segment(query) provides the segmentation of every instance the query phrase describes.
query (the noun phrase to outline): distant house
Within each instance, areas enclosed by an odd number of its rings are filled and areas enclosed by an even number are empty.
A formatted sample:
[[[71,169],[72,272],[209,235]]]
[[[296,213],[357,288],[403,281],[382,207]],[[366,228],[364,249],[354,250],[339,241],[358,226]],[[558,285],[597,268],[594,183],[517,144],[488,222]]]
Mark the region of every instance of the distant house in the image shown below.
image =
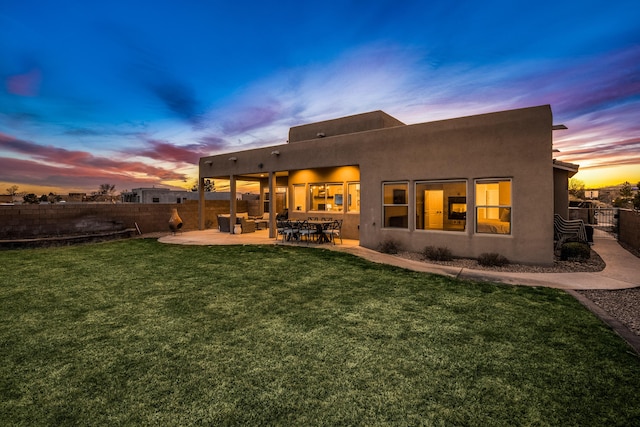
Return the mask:
[[[407,250],[421,251],[427,246],[448,247],[455,256],[476,257],[485,252],[497,252],[516,262],[550,265],[553,261],[553,213],[568,217],[568,178],[577,172],[579,166],[552,160],[552,113],[549,105],[534,107],[411,125],[407,125],[380,110],[372,112],[290,128],[288,143],[262,148],[204,157],[199,161],[199,179],[227,179],[233,193],[239,181],[256,181],[260,183],[262,204],[273,222],[277,212],[287,207],[290,219],[305,219],[309,217],[329,217],[343,220],[343,233],[346,238],[358,239],[361,246],[374,249],[390,238]],[[204,228],[205,218],[204,204],[200,203],[200,228]],[[269,194],[282,197],[280,205],[270,203]],[[230,200],[230,211],[235,215],[236,203]],[[200,201],[204,201],[205,193],[200,191]]]
[[[197,192],[190,191],[172,190],[165,188],[154,188],[139,188],[129,191],[121,193],[121,201],[129,203],[154,203],[163,204],[182,203],[188,200],[199,200],[199,196]],[[230,200],[230,192],[205,192],[205,200]],[[237,198],[242,199],[242,195],[237,194]]]

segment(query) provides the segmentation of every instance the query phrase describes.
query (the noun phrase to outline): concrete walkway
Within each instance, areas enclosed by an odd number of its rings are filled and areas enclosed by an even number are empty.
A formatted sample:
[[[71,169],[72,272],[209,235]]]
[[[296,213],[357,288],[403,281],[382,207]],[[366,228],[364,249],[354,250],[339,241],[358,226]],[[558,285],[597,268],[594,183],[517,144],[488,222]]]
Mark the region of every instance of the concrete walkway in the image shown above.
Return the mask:
[[[497,282],[511,284],[551,287],[568,290],[610,290],[640,287],[640,259],[631,254],[620,246],[615,239],[604,232],[595,229],[593,249],[599,254],[606,264],[606,268],[602,272],[588,273],[523,273],[497,272],[437,265],[421,261],[415,261],[379,252],[359,246],[358,241],[352,240],[344,240],[343,244],[309,244],[307,247],[343,251],[375,262],[388,264],[416,271],[445,275],[462,279]],[[195,245],[270,245],[277,244],[305,246],[305,243],[288,243],[268,237],[268,230],[258,230],[257,232],[237,235],[228,233],[221,233],[216,230],[204,230],[178,233],[159,237],[161,243]]]

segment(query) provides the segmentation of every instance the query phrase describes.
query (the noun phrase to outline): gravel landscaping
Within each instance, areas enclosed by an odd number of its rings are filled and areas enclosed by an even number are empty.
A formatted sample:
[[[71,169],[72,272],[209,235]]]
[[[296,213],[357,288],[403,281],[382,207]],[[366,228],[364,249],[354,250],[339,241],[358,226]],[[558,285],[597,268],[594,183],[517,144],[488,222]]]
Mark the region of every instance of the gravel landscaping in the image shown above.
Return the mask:
[[[434,261],[426,259],[424,255],[420,253],[402,251],[398,252],[397,256],[417,261],[423,261],[427,263],[479,270],[485,270],[503,272],[522,272],[545,273],[582,272],[596,272],[601,271],[605,268],[605,263],[593,249],[589,260],[581,261],[564,261],[556,260],[553,266],[541,266],[518,264],[510,264],[500,267],[489,267],[480,265],[475,259],[459,258],[455,258],[450,261]]]
[[[631,331],[636,335],[640,336],[640,287],[620,290],[586,290],[578,292],[593,302],[613,317],[625,325]]]

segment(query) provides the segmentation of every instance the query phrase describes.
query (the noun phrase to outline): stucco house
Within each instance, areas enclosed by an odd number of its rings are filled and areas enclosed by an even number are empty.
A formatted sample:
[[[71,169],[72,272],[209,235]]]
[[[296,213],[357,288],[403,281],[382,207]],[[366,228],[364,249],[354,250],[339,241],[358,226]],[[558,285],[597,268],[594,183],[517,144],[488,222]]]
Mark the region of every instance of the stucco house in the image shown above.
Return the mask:
[[[553,213],[568,217],[568,179],[578,171],[577,165],[555,161],[552,157],[552,131],[563,126],[553,126],[551,106],[543,105],[528,108],[408,125],[381,111],[377,111],[290,128],[288,143],[268,147],[204,157],[199,161],[199,179],[227,179],[233,193],[240,181],[259,181],[262,205],[271,215],[270,237],[275,237],[275,214],[285,206],[291,220],[320,216],[343,220],[343,237],[359,240],[361,246],[376,249],[386,240],[392,239],[408,250],[421,251],[427,246],[448,247],[454,255],[474,258],[486,252],[498,252],[514,262],[550,265],[553,261]],[[209,218],[205,218],[204,193],[200,192],[199,224],[201,229]],[[275,194],[282,197],[280,205],[268,202],[268,197]],[[230,199],[231,216],[236,215],[236,202]]]

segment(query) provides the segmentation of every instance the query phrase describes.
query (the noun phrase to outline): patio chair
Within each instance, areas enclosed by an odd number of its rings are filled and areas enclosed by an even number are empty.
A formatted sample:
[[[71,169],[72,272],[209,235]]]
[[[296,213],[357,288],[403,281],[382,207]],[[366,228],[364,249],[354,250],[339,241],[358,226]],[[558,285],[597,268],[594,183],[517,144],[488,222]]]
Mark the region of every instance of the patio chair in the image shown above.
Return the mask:
[[[342,226],[342,220],[334,220],[323,232],[329,241],[331,241],[335,246],[335,239],[340,237],[341,244],[343,243],[341,230]]]
[[[229,233],[230,231],[230,219],[228,216],[224,216],[218,215],[217,217],[219,229],[220,232],[225,232]]]
[[[556,240],[555,251],[557,253],[565,242],[572,241],[576,241],[586,243],[588,243],[586,229],[583,220],[579,219],[575,220],[567,220],[557,214],[554,214],[554,240]]]
[[[285,240],[289,241],[293,239],[297,240],[301,237],[299,233],[300,229],[299,222],[297,221],[285,220],[287,221],[278,221],[282,226],[282,231],[281,231],[283,238],[283,243]],[[280,225],[278,225],[278,231],[280,234]]]
[[[318,231],[317,226],[313,224],[309,224],[308,221],[304,221],[300,223],[299,232],[301,238],[305,236],[306,236],[307,245],[313,238],[313,236],[317,235]]]
[[[276,228],[277,236],[280,235],[282,236],[282,241],[284,242],[286,235],[285,229],[286,231],[288,224],[289,221],[283,220],[277,220],[276,223]]]
[[[239,219],[241,226],[242,230],[242,234],[254,232],[256,231],[256,225],[255,221],[246,219],[242,217]]]

